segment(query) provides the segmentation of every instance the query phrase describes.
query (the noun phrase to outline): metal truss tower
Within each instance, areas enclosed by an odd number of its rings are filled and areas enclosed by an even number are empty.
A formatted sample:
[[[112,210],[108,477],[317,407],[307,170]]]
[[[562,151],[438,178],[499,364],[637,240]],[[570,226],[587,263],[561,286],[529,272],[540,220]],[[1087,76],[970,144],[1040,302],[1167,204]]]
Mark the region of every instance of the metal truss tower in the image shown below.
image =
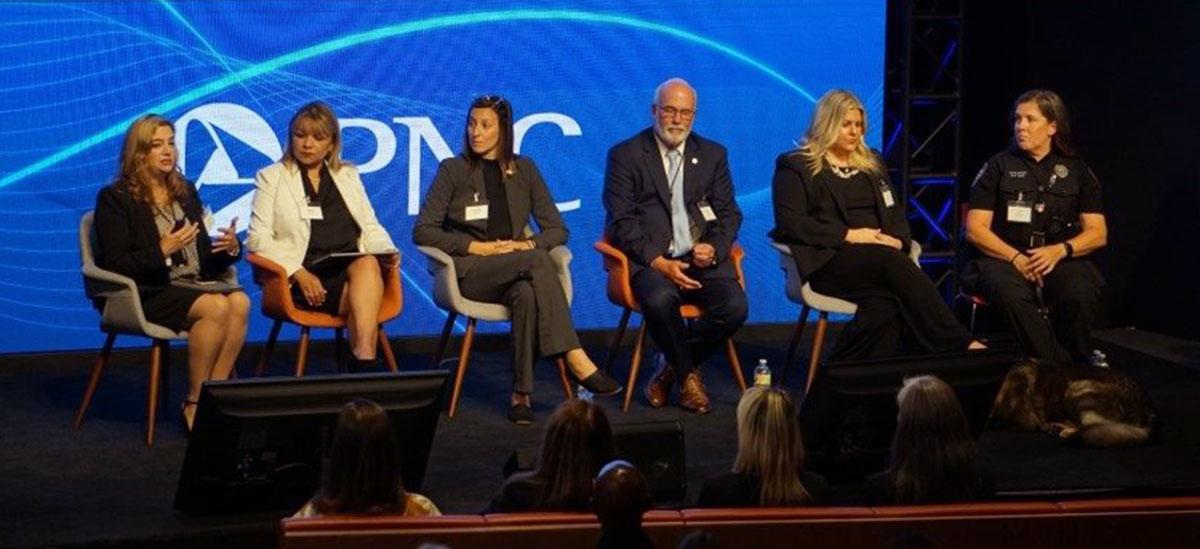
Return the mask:
[[[884,152],[892,172],[892,180],[906,198],[914,240],[922,244],[921,264],[947,300],[951,300],[957,292],[956,253],[961,241],[958,183],[960,172],[961,141],[963,12],[965,0],[891,0],[888,4]]]

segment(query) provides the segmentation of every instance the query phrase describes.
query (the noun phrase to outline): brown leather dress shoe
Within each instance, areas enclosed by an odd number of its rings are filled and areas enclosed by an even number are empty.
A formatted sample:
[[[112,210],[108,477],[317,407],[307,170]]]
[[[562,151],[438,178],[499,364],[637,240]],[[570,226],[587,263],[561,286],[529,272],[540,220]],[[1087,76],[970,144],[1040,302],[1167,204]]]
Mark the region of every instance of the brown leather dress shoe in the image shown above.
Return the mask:
[[[705,388],[697,371],[692,371],[685,376],[681,387],[680,400],[680,406],[685,409],[700,414],[707,414],[710,410],[710,399],[706,393]]]
[[[651,407],[658,408],[664,405],[667,401],[672,386],[675,380],[674,371],[667,363],[664,356],[659,352],[655,358],[655,372],[644,388],[644,394]]]

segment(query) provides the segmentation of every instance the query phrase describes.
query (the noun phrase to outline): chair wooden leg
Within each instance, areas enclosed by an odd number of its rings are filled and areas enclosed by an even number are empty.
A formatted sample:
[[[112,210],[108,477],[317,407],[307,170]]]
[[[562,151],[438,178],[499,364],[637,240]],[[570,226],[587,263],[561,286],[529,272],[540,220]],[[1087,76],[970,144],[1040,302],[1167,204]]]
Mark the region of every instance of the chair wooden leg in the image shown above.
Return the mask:
[[[394,373],[398,372],[398,365],[389,341],[382,324],[379,324],[377,332],[377,337],[386,363],[390,371]]]
[[[433,359],[432,369],[438,368],[444,353],[451,332],[458,313],[450,312],[447,316]]]
[[[624,412],[628,411],[635,388],[642,355],[647,326],[643,317],[643,322],[640,324],[630,365],[629,373],[622,410]]]
[[[160,377],[164,351],[169,350],[168,343],[164,340],[155,339],[152,344],[149,378],[146,437],[145,442],[146,446],[152,446],[155,432],[155,428],[160,388]]]
[[[343,328],[335,328],[335,364],[336,370],[340,373],[342,373],[344,369],[344,351],[345,345],[344,332]]]
[[[297,351],[297,357],[295,369],[295,377],[302,377],[305,371],[310,340],[310,332],[311,328],[307,326],[301,326],[301,336]]]
[[[160,370],[159,393],[160,397],[159,404],[159,410],[165,410],[170,400],[170,392],[169,388],[170,384],[171,352],[170,341],[163,340],[160,364]]]
[[[283,323],[283,320],[275,320],[271,329],[261,357],[255,372],[256,377],[260,377],[265,374],[279,334]]]
[[[624,308],[617,330],[609,347],[605,358],[603,367],[606,374],[611,374],[611,366],[614,361],[631,315],[633,309]]]
[[[99,356],[93,366],[90,377],[74,421],[74,428],[78,430],[81,426],[102,375],[104,369],[109,359],[116,336],[115,332],[107,334],[105,343]]]
[[[469,317],[463,342],[460,350],[458,363],[448,416],[452,418],[456,413],[459,401],[462,384],[469,364],[469,356],[471,347],[475,333],[476,323],[476,319]]]
[[[575,393],[568,377],[566,369],[567,369],[564,358],[560,356],[555,361],[566,399],[570,399],[575,398]]]
[[[974,337],[975,333],[976,316],[978,307],[978,304],[972,301],[971,306],[969,326],[969,332],[972,337]]]
[[[788,351],[781,375],[780,384],[786,386],[788,374],[794,362],[797,349],[807,323],[808,316],[810,309],[806,304],[802,310],[797,320],[795,329],[792,338],[790,342]]]
[[[732,372],[741,392],[745,392],[747,388],[745,377],[738,357],[735,345],[731,339],[728,338],[726,348],[727,356]]]
[[[821,312],[814,337],[812,349],[805,388],[806,397],[811,387],[816,375],[819,364],[820,357],[828,321],[827,322],[828,312]]]

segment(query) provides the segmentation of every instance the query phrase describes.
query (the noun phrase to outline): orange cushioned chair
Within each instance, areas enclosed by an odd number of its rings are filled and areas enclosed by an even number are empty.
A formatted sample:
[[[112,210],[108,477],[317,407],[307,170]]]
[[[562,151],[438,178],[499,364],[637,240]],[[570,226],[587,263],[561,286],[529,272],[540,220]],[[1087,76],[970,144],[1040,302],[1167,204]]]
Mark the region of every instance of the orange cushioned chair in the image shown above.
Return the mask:
[[[605,371],[609,369],[619,347],[632,312],[636,311],[640,312],[640,308],[633,295],[633,291],[630,285],[630,272],[628,258],[624,253],[610,244],[606,236],[601,240],[595,243],[593,247],[603,255],[604,269],[609,273],[607,285],[608,298],[614,304],[623,308],[622,317],[605,361]],[[642,355],[647,325],[643,322],[639,327],[636,338],[622,410],[627,412],[635,388]],[[726,344],[727,357],[735,379],[741,391],[746,391],[746,383],[733,341],[729,339]],[[745,289],[745,283],[742,262],[745,255],[741,245],[733,243],[730,255],[735,267],[739,284]],[[697,305],[685,304],[680,307],[681,316],[686,320],[693,320],[701,317],[705,311]]]
[[[325,313],[300,309],[293,302],[288,276],[282,266],[260,255],[248,253],[247,258],[253,269],[255,282],[262,288],[262,313],[274,321],[265,349],[256,370],[258,377],[264,374],[284,321],[301,326],[301,335],[295,368],[295,376],[300,377],[304,375],[310,338],[310,329],[315,328],[330,328],[335,330],[336,344],[339,354],[342,346],[343,330],[346,325],[345,318]],[[399,276],[399,260],[397,265],[384,275],[384,292],[379,313],[378,341],[389,369],[393,372],[398,371],[397,363],[382,324],[398,316],[402,308],[402,292]]]

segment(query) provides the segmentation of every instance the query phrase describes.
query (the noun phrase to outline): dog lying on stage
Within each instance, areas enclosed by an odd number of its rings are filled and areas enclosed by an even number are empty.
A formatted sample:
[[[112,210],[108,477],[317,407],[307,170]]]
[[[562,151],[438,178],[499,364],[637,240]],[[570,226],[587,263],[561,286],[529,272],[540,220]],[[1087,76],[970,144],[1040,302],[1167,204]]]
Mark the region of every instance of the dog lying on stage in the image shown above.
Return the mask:
[[[992,421],[1000,427],[1018,430],[1042,430],[1088,446],[1104,447],[1137,445],[1148,441],[1154,429],[1156,413],[1141,387],[1131,378],[1106,368],[1063,365],[1023,358],[1011,368],[998,392],[992,414]]]

